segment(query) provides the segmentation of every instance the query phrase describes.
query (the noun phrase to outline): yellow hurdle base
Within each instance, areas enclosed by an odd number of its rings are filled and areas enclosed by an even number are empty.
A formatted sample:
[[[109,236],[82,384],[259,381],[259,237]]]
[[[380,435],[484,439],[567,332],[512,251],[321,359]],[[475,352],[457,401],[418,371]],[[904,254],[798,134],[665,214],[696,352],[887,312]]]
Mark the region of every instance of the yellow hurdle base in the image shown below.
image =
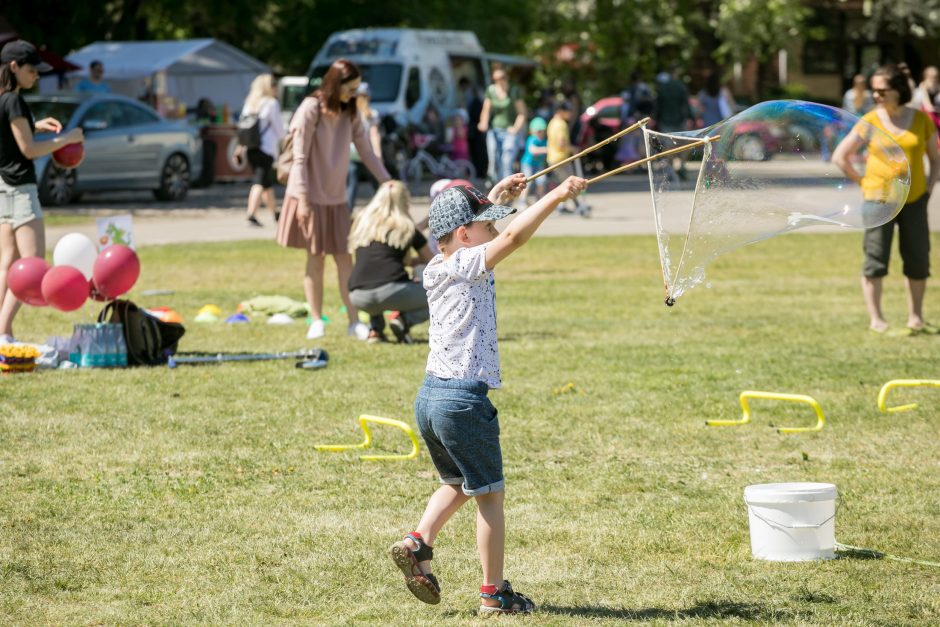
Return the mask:
[[[779,434],[790,434],[822,430],[825,425],[825,417],[822,410],[817,401],[810,396],[782,393],[755,391],[743,391],[739,398],[743,413],[741,420],[707,420],[705,425],[717,427],[746,425],[751,422],[751,411],[749,406],[748,399],[754,399],[773,400],[789,402],[797,402],[809,404],[816,411],[817,423],[812,427],[783,427],[776,429]]]
[[[417,457],[420,449],[418,439],[413,429],[407,424],[401,421],[370,415],[360,415],[358,419],[361,428],[364,434],[364,441],[358,444],[341,444],[331,445],[325,444],[315,445],[315,450],[327,452],[339,452],[354,449],[363,449],[371,447],[372,439],[368,423],[380,424],[400,429],[407,434],[412,444],[412,449],[410,453],[402,455],[366,455],[360,456],[360,460],[402,460],[413,459]]]

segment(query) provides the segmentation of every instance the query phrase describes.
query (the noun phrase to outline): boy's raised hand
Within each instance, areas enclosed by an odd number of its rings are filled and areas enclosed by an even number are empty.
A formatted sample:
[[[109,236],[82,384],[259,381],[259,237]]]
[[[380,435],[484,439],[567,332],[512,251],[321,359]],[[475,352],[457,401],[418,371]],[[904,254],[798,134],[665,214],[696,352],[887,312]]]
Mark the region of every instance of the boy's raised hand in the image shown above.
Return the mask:
[[[522,192],[526,187],[526,178],[524,174],[520,173],[516,173],[508,176],[497,183],[492,189],[488,195],[489,200],[495,204],[506,205],[511,204]]]
[[[560,196],[561,200],[575,199],[581,193],[587,189],[587,180],[583,178],[575,176],[570,176],[552,191]]]

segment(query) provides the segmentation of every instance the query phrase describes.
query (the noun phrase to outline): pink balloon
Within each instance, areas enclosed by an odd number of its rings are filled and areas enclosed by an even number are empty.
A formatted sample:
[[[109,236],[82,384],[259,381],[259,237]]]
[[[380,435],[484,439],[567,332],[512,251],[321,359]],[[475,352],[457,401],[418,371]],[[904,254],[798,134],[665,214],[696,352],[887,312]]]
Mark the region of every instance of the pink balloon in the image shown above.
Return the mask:
[[[42,281],[42,294],[50,306],[62,311],[72,311],[81,307],[88,298],[88,283],[81,271],[74,267],[61,265],[52,267],[45,275]]]
[[[115,244],[108,247],[99,254],[94,264],[93,271],[93,279],[99,293],[107,299],[114,299],[130,290],[139,276],[140,270],[140,262],[135,252],[127,246]]]
[[[44,276],[50,268],[44,259],[39,257],[27,257],[16,260],[11,266],[7,275],[7,285],[17,299],[27,304],[35,306],[47,306],[47,301],[43,296],[41,287]]]

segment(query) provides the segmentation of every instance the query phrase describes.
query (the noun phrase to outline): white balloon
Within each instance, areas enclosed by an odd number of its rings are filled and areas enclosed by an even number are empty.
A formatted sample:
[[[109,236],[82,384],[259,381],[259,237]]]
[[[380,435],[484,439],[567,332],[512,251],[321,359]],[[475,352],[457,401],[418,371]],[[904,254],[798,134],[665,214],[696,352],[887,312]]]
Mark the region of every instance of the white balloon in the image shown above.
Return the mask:
[[[53,254],[53,261],[55,266],[64,265],[72,266],[79,270],[89,281],[93,274],[93,267],[99,252],[92,240],[82,233],[70,233],[61,238],[56,245]]]

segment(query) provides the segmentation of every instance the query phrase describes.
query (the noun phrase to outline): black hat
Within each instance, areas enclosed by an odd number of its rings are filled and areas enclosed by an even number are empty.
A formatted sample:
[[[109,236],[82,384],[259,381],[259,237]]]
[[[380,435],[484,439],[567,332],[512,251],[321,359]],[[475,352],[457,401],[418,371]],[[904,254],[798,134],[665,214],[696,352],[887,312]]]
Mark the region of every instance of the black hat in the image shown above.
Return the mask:
[[[15,61],[20,65],[28,64],[34,66],[38,72],[47,72],[52,70],[52,66],[44,62],[35,46],[24,40],[17,40],[5,44],[0,55],[0,63],[5,64]]]

